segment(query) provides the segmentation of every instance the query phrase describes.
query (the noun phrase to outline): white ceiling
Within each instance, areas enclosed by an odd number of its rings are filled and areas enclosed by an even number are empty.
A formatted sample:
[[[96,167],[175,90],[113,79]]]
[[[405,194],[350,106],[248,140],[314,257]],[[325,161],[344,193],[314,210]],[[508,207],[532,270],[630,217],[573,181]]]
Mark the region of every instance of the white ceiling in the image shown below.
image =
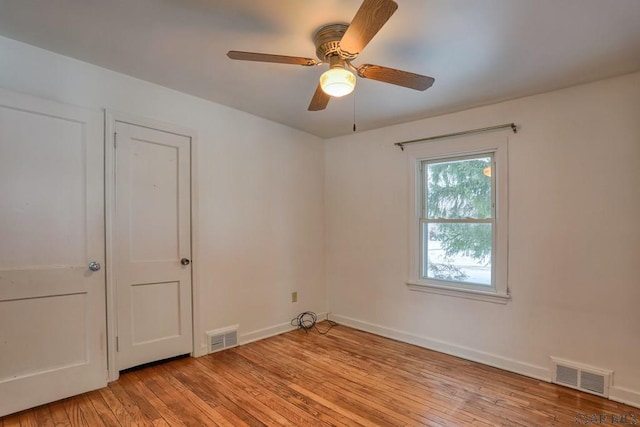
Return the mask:
[[[323,68],[228,60],[225,53],[231,49],[316,58],[311,34],[325,23],[350,22],[362,0],[0,0],[0,35],[40,47],[270,119],[325,138],[353,132],[354,95],[332,100],[325,111],[311,112],[306,110]],[[436,80],[433,87],[423,92],[359,78],[355,92],[355,111],[358,130],[366,130],[542,92],[640,70],[640,0],[397,0],[398,10],[354,63],[372,63],[433,76]]]

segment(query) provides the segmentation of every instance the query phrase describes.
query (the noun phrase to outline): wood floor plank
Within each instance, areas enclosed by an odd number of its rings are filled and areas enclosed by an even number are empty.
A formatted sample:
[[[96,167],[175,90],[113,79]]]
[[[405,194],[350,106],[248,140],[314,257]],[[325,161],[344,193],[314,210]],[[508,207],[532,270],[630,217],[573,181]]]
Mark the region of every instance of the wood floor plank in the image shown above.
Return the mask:
[[[20,417],[18,414],[15,414],[4,417],[2,420],[3,422],[3,427],[19,427],[20,425]]]
[[[72,426],[89,426],[89,425],[83,416],[79,404],[81,395],[75,398],[68,398],[63,401],[63,405]]]
[[[234,414],[236,418],[242,419],[242,423],[254,427],[262,426],[263,424],[256,418],[235,402],[232,395],[226,394],[224,389],[211,381],[205,371],[193,364],[180,365],[180,369],[172,370],[172,375],[179,379],[186,386],[203,401],[209,405],[218,408],[218,411],[222,413],[221,408],[225,408],[229,412]]]
[[[98,392],[106,404],[113,413],[116,418],[120,424],[125,427],[137,427],[140,425],[135,422],[129,413],[125,408],[122,403],[113,393],[111,389],[109,387],[98,390]]]
[[[78,405],[83,417],[86,421],[89,426],[93,427],[97,427],[108,426],[103,420],[99,412],[98,413],[88,397],[86,393],[77,397]]]
[[[144,426],[153,426],[153,420],[147,417],[142,411],[135,401],[127,392],[127,391],[123,385],[127,385],[121,379],[108,385],[108,388],[122,405],[132,420],[135,425]]]
[[[339,405],[329,400],[323,399],[319,406],[318,401],[309,397],[313,393],[306,388],[311,387],[315,389],[323,378],[319,378],[317,373],[312,373],[310,369],[300,369],[306,367],[296,359],[292,362],[298,368],[290,368],[290,364],[286,362],[281,364],[276,362],[270,363],[271,349],[261,353],[262,358],[258,357],[261,365],[269,368],[273,374],[278,375],[280,379],[286,381],[285,386],[295,391],[298,395],[299,400],[301,396],[306,404],[307,410],[312,407],[322,413],[328,413],[321,408],[327,409],[330,417],[327,421],[332,424],[331,419],[337,419],[341,421],[341,425],[351,424],[349,420],[355,421],[357,420],[361,421],[365,419],[360,417],[352,410],[342,410]],[[293,369],[297,369],[301,371],[296,374]],[[274,355],[277,360],[282,360]],[[291,370],[291,374],[286,373]],[[242,354],[246,356],[247,352]]]
[[[307,414],[312,416],[317,420],[332,425],[342,424],[343,425],[354,426],[359,424],[337,416],[337,414],[327,407],[316,402],[297,392],[288,386],[290,381],[274,376],[263,364],[264,360],[258,356],[256,359],[252,359],[251,354],[244,352],[241,357],[227,353],[220,353],[219,360],[224,364],[228,364],[232,359],[236,366],[238,373],[250,379],[254,382],[262,385],[272,393],[295,407],[298,412],[302,411]]]
[[[162,366],[158,366],[153,368],[151,372],[155,375],[154,378],[158,381],[164,381],[172,387],[185,399],[189,402],[207,418],[212,421],[207,424],[212,425],[226,426],[233,425],[216,408],[210,405],[193,392],[184,384],[175,377],[173,376],[171,371],[162,368]],[[241,426],[243,425],[248,425],[236,418],[237,421],[235,425]]]
[[[271,387],[265,387],[267,380],[258,373],[258,367],[247,363],[243,357],[236,355],[232,356],[233,360],[226,358],[226,354],[221,354],[219,358],[214,359],[210,359],[212,369],[225,377],[233,385],[247,390],[256,399],[280,414],[295,425],[306,425],[308,422],[309,413],[290,402],[286,395],[286,391],[281,388],[280,393]],[[316,425],[331,425],[327,423],[321,417],[316,417]],[[228,365],[233,362],[233,367]]]
[[[303,369],[306,374],[304,381],[299,383],[303,388],[305,384],[313,384],[315,391],[322,391],[324,395],[328,397],[327,401],[333,402],[333,409],[337,404],[343,405],[349,408],[348,412],[358,416],[358,418],[365,416],[369,418],[377,424],[398,424],[402,419],[404,423],[413,421],[401,414],[385,408],[384,405],[379,406],[379,402],[376,398],[365,401],[367,399],[357,399],[351,392],[344,390],[344,391],[328,388],[326,380],[333,377],[338,377],[342,373],[349,376],[349,382],[350,386],[354,385],[353,378],[348,368],[343,367],[336,371],[332,371],[330,366],[321,364],[322,355],[313,358],[313,363],[304,362],[311,355],[299,354],[292,354],[295,363],[298,367]],[[281,366],[282,355],[278,355],[278,350],[273,347],[269,347],[269,353],[273,355],[274,365]],[[293,377],[289,380],[296,382],[297,378]]]
[[[374,389],[376,385],[384,390],[384,394],[389,400],[389,396],[393,396],[390,398],[392,399],[399,394],[402,394],[402,392],[396,389],[389,388],[387,384],[386,385],[384,381],[376,383],[375,379],[368,381],[361,377],[360,382],[364,381],[365,386],[372,387],[370,388]],[[280,363],[281,358],[277,356],[273,358],[273,364],[269,365],[269,362],[260,354],[255,354],[259,359],[262,364],[266,364],[276,370],[279,369]],[[307,383],[312,385],[315,384],[315,381],[321,381],[325,378],[311,379],[307,377],[305,380]],[[415,396],[407,393],[404,397],[406,398],[405,405],[408,400],[412,404]],[[427,405],[418,405],[422,410],[428,409]],[[317,358],[315,358],[313,364],[315,365],[319,365],[319,362]],[[249,357],[253,356],[247,351],[244,351],[245,356],[249,353]],[[442,420],[436,420],[442,424]],[[468,421],[470,422],[473,418],[469,418]],[[352,376],[351,381],[355,380]],[[434,412],[431,409],[430,412]]]
[[[36,423],[39,427],[51,427],[55,426],[50,410],[48,405],[43,405],[33,409],[34,415],[35,415]]]
[[[372,378],[366,370],[359,371],[351,369],[344,372],[348,375],[350,382],[350,388],[359,387],[363,396],[371,395],[367,392],[374,388],[382,388],[385,392],[379,394],[385,397],[377,404],[388,405],[398,408],[412,408],[416,410],[428,408],[426,405],[419,405],[421,408],[414,404],[413,400],[413,396],[409,395],[402,396],[402,401],[397,401],[396,396],[402,395],[402,390],[389,388],[386,381],[381,381],[375,378]],[[339,372],[333,369],[334,363],[323,363],[322,358],[313,358],[313,365],[322,367],[323,372],[332,376],[339,375]],[[428,422],[420,415],[414,413],[419,421]],[[474,418],[468,418],[467,421],[470,421]],[[443,422],[440,418],[437,422]],[[433,407],[429,409],[433,412]],[[322,379],[318,379],[320,382]]]
[[[180,419],[180,417],[176,414],[167,406],[165,402],[158,397],[156,393],[168,393],[164,390],[160,390],[152,391],[140,378],[134,371],[121,376],[120,381],[129,395],[135,402],[147,419],[154,425],[165,422],[170,425],[174,422],[177,427],[184,427],[185,425]]]
[[[37,420],[34,411],[25,411],[21,413],[20,418],[20,426],[23,427],[38,427]]]
[[[155,407],[160,408],[166,422],[171,425],[182,426],[191,426],[216,425],[213,421],[205,416],[185,395],[181,393],[164,378],[156,373],[152,367],[143,371],[136,372],[137,379],[136,386],[140,392],[144,394]]]
[[[228,377],[217,372],[213,375],[213,371],[205,370],[211,381],[215,382],[217,386],[223,389],[230,390],[229,394],[233,396],[233,400],[248,411],[253,416],[258,420],[266,425],[283,424],[289,424],[286,418],[270,407],[266,405],[256,398],[254,394],[242,387],[235,387]],[[207,364],[208,361],[205,357],[200,363]]]
[[[248,426],[252,427],[278,425],[307,426],[419,426],[567,426],[576,424],[575,417],[581,414],[614,417],[639,418],[640,410],[599,397],[345,327],[337,326],[327,335],[294,331],[199,358],[179,359],[129,372],[103,389],[0,418],[0,427],[31,426],[59,427],[74,426]]]
[[[234,413],[230,411],[226,406],[220,405],[214,409],[223,417],[219,423],[221,426],[228,427],[241,427],[250,426],[246,422]]]
[[[66,412],[65,405],[64,407],[63,401],[58,401],[47,405],[49,408],[51,416],[56,427],[67,427],[71,426],[71,422]]]
[[[107,404],[103,398],[99,391],[93,391],[86,394],[87,399],[99,416],[105,426],[122,426],[116,415]]]

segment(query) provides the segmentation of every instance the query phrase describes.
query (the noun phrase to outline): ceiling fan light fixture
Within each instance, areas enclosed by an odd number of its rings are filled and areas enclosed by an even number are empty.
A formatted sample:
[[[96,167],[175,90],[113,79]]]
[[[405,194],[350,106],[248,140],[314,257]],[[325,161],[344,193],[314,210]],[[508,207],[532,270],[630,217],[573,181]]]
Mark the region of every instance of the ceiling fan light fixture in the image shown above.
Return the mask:
[[[353,92],[356,82],[356,77],[378,81],[421,91],[428,89],[435,82],[432,77],[367,63],[356,68],[352,63],[399,7],[395,0],[362,0],[360,7],[350,23],[331,23],[321,26],[312,36],[318,60],[303,57],[240,51],[228,51],[227,56],[233,60],[253,61],[296,65],[311,67],[328,63],[330,70],[321,75],[307,110],[312,111],[324,110],[332,97],[342,97]]]
[[[356,82],[356,78],[354,74],[346,69],[336,67],[330,69],[322,74],[320,78],[320,85],[323,91],[327,94],[334,97],[341,97],[349,94],[354,90]]]

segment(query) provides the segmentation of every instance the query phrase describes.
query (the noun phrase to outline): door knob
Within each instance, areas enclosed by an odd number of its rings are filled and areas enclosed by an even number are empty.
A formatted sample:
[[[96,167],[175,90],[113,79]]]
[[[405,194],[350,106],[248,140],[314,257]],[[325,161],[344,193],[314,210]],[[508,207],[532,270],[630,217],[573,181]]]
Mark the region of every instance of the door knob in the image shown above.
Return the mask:
[[[182,258],[180,262],[183,266],[186,266],[190,264],[190,260],[186,258]]]
[[[90,262],[88,266],[91,271],[96,271],[100,270],[101,266],[100,263],[93,261],[94,262]]]

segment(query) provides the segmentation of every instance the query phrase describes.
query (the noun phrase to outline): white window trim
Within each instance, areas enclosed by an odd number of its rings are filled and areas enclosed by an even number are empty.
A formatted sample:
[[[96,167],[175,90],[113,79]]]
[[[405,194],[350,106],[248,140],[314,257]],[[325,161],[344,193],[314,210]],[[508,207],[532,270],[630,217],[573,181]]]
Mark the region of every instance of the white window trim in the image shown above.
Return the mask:
[[[409,225],[409,234],[410,251],[407,287],[411,290],[504,304],[510,299],[508,286],[508,136],[493,135],[479,135],[428,142],[406,148],[409,161],[408,173],[409,177]],[[442,159],[493,152],[495,167],[491,174],[495,174],[495,221],[496,227],[493,247],[495,264],[494,269],[495,278],[493,287],[484,289],[453,284],[449,285],[442,281],[421,278],[420,265],[421,250],[420,233],[421,201],[420,165],[422,161]]]

